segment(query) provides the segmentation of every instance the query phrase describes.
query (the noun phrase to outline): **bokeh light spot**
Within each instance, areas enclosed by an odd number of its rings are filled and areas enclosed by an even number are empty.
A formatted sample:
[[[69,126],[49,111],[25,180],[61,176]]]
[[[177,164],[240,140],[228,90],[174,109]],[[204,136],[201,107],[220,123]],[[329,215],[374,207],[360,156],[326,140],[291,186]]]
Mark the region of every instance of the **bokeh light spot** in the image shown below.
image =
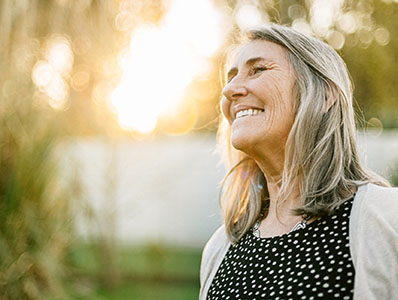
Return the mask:
[[[32,70],[32,80],[39,90],[41,92],[48,96],[48,104],[53,108],[57,110],[63,110],[67,108],[69,92],[69,87],[65,80],[69,77],[69,73],[72,67],[74,58],[70,43],[66,37],[59,35],[53,35],[44,43],[44,53],[45,59],[36,62]]]
[[[235,18],[236,22],[240,29],[245,30],[254,27],[259,26],[264,24],[264,21],[260,12],[256,6],[248,4],[244,4],[242,5],[237,7],[235,15]]]
[[[344,46],[345,38],[343,34],[337,31],[333,31],[329,33],[327,40],[328,42],[334,49],[339,50]]]
[[[384,126],[381,120],[375,117],[373,117],[369,119],[367,123],[367,130],[374,136],[378,136],[382,134]]]
[[[367,30],[363,29],[362,29],[358,31],[358,36],[360,41],[362,42],[365,47],[369,46],[372,42],[373,38],[373,33]]]
[[[295,19],[292,24],[292,28],[304,34],[308,35],[312,35],[312,31],[311,27],[305,19]]]
[[[389,43],[390,39],[390,33],[387,28],[382,27],[380,27],[376,29],[374,33],[374,37],[377,43],[378,43],[383,46],[387,45]]]
[[[300,19],[305,19],[307,14],[306,11],[306,10],[303,6],[298,4],[294,4],[294,5],[289,6],[288,13],[289,17],[293,20]]]
[[[131,12],[125,11],[121,11],[116,17],[115,21],[115,25],[118,30],[122,31],[126,31],[131,30],[134,24],[133,16]]]
[[[72,81],[72,86],[76,91],[80,91],[84,90],[87,86],[90,80],[90,78],[89,67],[85,65],[80,65],[75,67],[71,77]]]
[[[62,78],[59,75],[52,78],[51,83],[47,86],[45,87],[45,91],[49,97],[50,97],[48,101],[50,106],[55,109],[58,110],[65,110],[67,107],[68,101],[69,90],[67,85]]]
[[[45,51],[45,55],[47,60],[59,73],[63,74],[67,74],[71,70],[73,63],[74,58],[70,43],[65,37],[56,35],[47,41],[47,46]]]
[[[333,1],[325,0],[314,0],[313,4],[310,11],[311,17],[311,25],[313,32],[317,35],[321,37],[325,37],[329,34],[329,29],[332,25],[334,21],[341,13],[341,8],[344,0],[337,0]]]
[[[353,12],[350,12],[346,13],[341,16],[340,17],[337,23],[337,24],[342,31],[347,34],[351,34],[355,32],[357,29],[357,21],[354,13]]]
[[[32,77],[33,81],[39,88],[48,85],[50,82],[52,77],[54,76],[55,72],[52,66],[45,61],[38,61],[33,68]]]

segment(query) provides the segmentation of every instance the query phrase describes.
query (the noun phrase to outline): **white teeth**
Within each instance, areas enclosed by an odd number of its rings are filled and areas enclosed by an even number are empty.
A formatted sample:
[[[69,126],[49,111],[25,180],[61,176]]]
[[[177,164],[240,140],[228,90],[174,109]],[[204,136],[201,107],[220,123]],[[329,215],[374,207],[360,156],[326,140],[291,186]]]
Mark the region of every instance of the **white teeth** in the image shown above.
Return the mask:
[[[258,114],[262,112],[262,110],[256,109],[249,109],[240,111],[236,114],[236,118],[239,118],[245,116],[253,116]]]

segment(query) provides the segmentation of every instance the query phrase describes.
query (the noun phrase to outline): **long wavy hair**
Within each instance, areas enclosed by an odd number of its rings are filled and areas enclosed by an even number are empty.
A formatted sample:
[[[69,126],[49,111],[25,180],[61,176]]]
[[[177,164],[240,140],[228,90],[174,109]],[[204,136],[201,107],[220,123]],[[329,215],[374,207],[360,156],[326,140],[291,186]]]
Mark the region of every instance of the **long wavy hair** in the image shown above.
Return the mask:
[[[251,30],[244,34],[240,45],[255,40],[267,40],[287,48],[289,61],[296,74],[295,91],[296,98],[295,119],[287,140],[284,167],[277,201],[282,204],[298,185],[301,204],[293,213],[297,215],[318,217],[332,214],[338,206],[352,197],[357,187],[367,183],[389,186],[387,181],[364,167],[359,159],[356,143],[355,113],[353,107],[352,84],[345,63],[332,47],[317,39],[300,33],[290,28],[274,24],[262,28]],[[223,181],[220,193],[220,201],[226,232],[231,242],[235,243],[250,229],[259,217],[262,210],[267,211],[269,203],[266,178],[254,160],[244,153],[233,148],[230,140],[231,132],[229,124],[223,116],[218,133],[218,143],[229,171]]]

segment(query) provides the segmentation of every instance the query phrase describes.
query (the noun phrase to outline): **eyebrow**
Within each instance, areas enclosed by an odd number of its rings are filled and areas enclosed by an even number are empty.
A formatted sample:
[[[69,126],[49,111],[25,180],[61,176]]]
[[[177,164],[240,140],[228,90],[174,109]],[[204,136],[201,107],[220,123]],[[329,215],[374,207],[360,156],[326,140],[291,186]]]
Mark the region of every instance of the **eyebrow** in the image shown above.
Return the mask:
[[[249,58],[245,63],[245,65],[249,66],[255,64],[257,62],[263,60],[267,60],[263,57],[259,56],[257,57]],[[227,73],[227,78],[234,75],[237,71],[238,69],[236,67],[232,67]]]

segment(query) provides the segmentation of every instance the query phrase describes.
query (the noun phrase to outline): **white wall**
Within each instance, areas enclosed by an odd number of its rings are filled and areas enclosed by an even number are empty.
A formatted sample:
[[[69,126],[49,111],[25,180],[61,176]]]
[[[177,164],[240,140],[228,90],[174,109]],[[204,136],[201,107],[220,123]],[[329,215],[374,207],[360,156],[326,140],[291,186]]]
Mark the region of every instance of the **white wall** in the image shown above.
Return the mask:
[[[202,247],[212,231],[220,224],[220,215],[218,209],[218,186],[225,172],[219,162],[219,158],[215,153],[215,135],[197,135],[191,136],[162,138],[149,141],[123,141],[114,146],[103,139],[78,140],[72,146],[74,161],[78,161],[84,196],[80,203],[90,202],[99,214],[116,211],[117,235],[121,241],[137,243],[154,242],[162,242],[181,246]],[[94,231],[106,231],[108,226],[103,216],[99,221],[91,222],[94,226],[79,221],[80,230],[84,235]],[[112,152],[114,155],[112,163]]]
[[[391,130],[387,131],[385,130],[382,134],[378,134],[378,132],[368,132],[367,134],[361,133],[358,136],[358,145],[360,154],[365,164],[371,169],[377,173],[387,178],[394,172],[398,172],[398,131]]]
[[[83,236],[95,233],[115,231],[118,239],[123,242],[132,243],[160,242],[179,246],[202,247],[211,234],[220,225],[220,217],[218,205],[219,184],[225,172],[224,168],[219,163],[219,158],[215,151],[215,135],[197,135],[166,137],[156,139],[139,141],[127,140],[113,143],[100,138],[77,140],[70,144],[70,149],[67,161],[70,166],[78,168],[83,194],[79,201],[78,211],[82,211],[83,204],[89,204],[95,215],[89,223],[83,220],[81,213],[78,222],[79,230]],[[362,156],[370,168],[386,177],[390,173],[394,162],[398,162],[398,132],[385,132],[378,136],[374,134],[359,135],[359,148]],[[107,220],[113,217],[116,221],[114,229]]]

